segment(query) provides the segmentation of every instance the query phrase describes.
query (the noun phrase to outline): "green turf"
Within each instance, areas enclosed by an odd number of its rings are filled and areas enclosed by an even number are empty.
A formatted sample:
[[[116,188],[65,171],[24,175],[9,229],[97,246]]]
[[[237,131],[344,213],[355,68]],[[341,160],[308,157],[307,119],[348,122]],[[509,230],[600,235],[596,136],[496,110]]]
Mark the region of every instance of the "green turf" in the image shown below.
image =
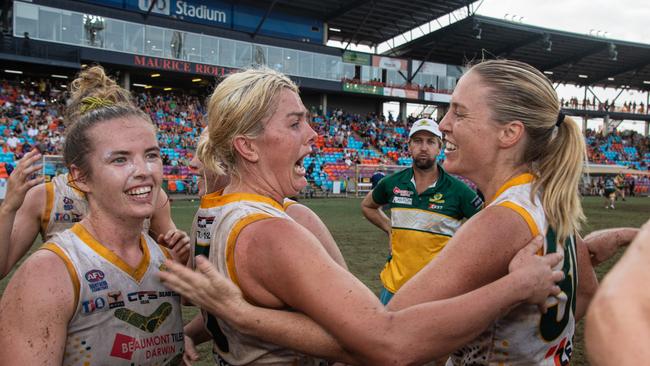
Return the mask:
[[[359,278],[377,294],[381,286],[378,275],[385,261],[387,252],[387,236],[363,218],[360,208],[360,199],[342,199],[317,199],[301,201],[319,215],[330,229],[342,252],[352,273]],[[588,221],[583,231],[585,234],[599,229],[622,226],[639,226],[650,218],[650,198],[632,198],[625,202],[618,201],[614,211],[604,209],[604,202],[599,198],[590,197],[585,199],[583,205]],[[173,202],[173,218],[179,228],[188,230],[198,203],[189,201]],[[588,365],[584,357],[581,324],[577,330],[572,366]],[[202,358],[196,365],[213,365],[210,349],[207,344],[200,347]],[[621,255],[619,254],[599,267],[597,271],[600,279]],[[183,309],[183,317],[188,320],[196,314],[196,309],[187,307]],[[0,294],[4,289],[8,279],[0,281]]]

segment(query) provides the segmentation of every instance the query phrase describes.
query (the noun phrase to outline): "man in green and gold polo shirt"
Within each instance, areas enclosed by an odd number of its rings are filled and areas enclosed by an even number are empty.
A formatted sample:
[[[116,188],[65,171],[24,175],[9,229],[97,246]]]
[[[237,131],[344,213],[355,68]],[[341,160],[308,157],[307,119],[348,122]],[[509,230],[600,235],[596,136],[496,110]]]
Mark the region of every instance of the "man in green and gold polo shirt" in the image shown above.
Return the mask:
[[[413,166],[381,179],[380,183],[362,200],[362,211],[367,219],[390,235],[389,248],[391,254],[387,263],[380,276],[384,287],[380,296],[382,303],[387,304],[397,290],[436,256],[443,248],[452,235],[459,229],[462,222],[479,211],[483,202],[477,194],[461,181],[447,174],[436,161],[442,145],[442,135],[435,121],[428,119],[420,119],[414,123],[410,131],[408,147],[413,160]],[[389,205],[391,212],[391,219],[381,209],[382,205]]]

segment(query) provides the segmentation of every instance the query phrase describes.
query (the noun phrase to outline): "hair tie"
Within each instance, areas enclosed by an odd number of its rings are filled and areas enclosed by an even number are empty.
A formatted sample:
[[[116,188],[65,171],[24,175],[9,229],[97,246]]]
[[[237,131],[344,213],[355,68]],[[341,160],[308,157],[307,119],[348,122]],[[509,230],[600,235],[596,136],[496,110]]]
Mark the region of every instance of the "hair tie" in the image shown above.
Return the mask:
[[[556,126],[558,127],[563,123],[565,116],[566,115],[561,112],[559,112],[555,125]]]
[[[99,108],[108,107],[115,104],[110,100],[98,97],[86,97],[81,100],[82,104],[80,108],[80,113],[86,113]]]

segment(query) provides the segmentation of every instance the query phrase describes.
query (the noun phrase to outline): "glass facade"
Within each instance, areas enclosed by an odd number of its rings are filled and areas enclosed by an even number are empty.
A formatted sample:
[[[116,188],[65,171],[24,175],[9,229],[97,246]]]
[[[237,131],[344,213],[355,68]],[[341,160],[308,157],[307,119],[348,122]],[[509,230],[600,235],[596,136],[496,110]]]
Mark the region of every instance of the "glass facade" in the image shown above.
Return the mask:
[[[317,79],[337,81],[354,77],[355,65],[343,62],[342,57],[298,50],[257,44],[212,36],[140,24],[88,14],[14,1],[14,35],[22,38],[26,34],[33,39],[149,56],[181,60],[227,67],[242,68],[254,65],[264,65],[290,75]],[[419,73],[413,81],[419,84],[433,84],[444,90],[454,86],[462,70],[459,66],[448,66],[447,75],[435,75]],[[361,80],[365,82],[375,79],[382,80],[382,68],[370,66],[361,66]],[[387,70],[387,83],[399,85],[405,82],[404,78],[395,71]]]

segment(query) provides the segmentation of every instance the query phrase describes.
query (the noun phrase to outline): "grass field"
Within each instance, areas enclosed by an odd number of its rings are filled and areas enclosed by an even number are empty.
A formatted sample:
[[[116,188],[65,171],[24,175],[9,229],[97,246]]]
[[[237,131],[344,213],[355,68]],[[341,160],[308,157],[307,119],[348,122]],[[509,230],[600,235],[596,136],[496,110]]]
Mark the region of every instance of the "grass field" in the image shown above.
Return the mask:
[[[385,262],[387,251],[387,236],[363,218],[359,207],[360,199],[341,199],[316,199],[302,201],[319,215],[329,228],[338,243],[352,273],[364,282],[370,288],[377,294],[381,286],[378,275]],[[625,202],[618,201],[616,211],[605,210],[601,198],[587,197],[582,204],[589,220],[582,233],[586,234],[594,230],[622,226],[639,226],[650,218],[650,198],[632,198]],[[172,212],[174,220],[181,229],[188,230],[198,203],[189,201],[174,202]],[[582,325],[580,325],[577,332],[572,366],[588,365],[584,356],[582,336]],[[208,344],[201,346],[202,360],[195,365],[213,365]],[[609,261],[601,265],[597,270],[600,279],[620,256],[620,253]],[[195,308],[185,308],[183,314],[187,321],[197,312]],[[0,293],[5,289],[8,278],[0,281]],[[34,249],[40,244],[36,242]]]

